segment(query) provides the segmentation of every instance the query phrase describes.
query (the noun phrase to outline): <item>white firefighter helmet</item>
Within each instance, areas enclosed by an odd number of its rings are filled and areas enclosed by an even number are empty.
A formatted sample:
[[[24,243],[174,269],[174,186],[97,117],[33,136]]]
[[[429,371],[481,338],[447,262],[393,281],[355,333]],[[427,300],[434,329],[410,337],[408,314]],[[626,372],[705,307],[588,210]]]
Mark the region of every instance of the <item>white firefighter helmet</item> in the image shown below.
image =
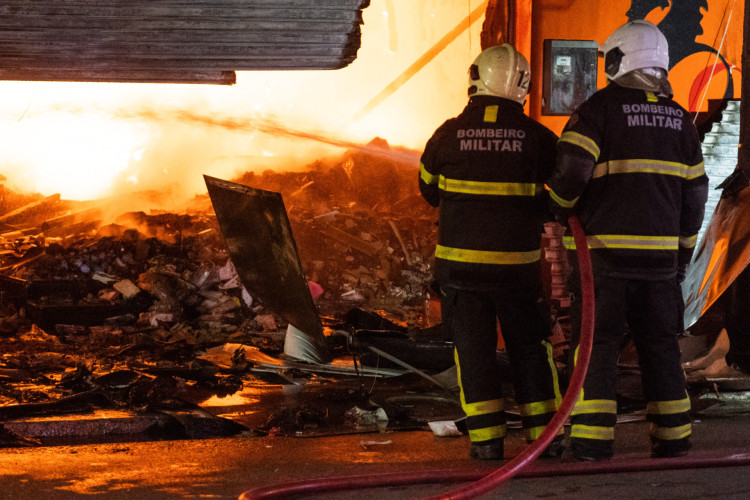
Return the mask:
[[[527,59],[508,43],[487,48],[479,54],[469,69],[469,96],[478,95],[488,95],[506,98],[524,104],[530,85],[530,68]]]
[[[613,80],[631,71],[646,68],[660,68],[668,72],[669,65],[668,42],[659,28],[651,22],[644,20],[635,20],[627,23],[615,30],[599,48],[599,54],[604,56],[605,73],[609,79]]]

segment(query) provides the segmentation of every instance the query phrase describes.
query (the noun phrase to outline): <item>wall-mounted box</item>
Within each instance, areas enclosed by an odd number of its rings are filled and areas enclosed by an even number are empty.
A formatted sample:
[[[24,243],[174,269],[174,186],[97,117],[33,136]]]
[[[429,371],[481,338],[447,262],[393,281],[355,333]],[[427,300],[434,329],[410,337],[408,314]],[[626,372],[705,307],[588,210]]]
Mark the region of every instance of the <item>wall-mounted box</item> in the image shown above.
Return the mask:
[[[548,39],[544,41],[543,64],[543,86],[542,115],[571,115],[577,107],[597,90],[598,42],[582,40],[556,40]]]

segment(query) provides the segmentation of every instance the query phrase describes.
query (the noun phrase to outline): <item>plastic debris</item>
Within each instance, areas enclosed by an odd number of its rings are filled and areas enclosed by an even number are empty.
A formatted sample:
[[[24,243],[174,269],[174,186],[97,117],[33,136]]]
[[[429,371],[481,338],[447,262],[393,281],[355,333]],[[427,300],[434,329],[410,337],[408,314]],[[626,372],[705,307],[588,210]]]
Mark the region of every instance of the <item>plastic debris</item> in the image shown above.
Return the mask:
[[[462,434],[456,425],[455,421],[434,421],[428,422],[429,427],[436,436],[443,437],[461,436]]]

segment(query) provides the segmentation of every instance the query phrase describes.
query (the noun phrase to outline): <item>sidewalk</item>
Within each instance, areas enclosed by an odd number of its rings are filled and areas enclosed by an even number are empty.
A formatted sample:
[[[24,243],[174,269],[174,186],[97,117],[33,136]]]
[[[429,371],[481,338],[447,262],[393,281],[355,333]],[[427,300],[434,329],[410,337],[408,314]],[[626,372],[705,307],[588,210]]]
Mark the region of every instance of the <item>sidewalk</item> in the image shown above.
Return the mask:
[[[236,499],[244,492],[265,485],[280,485],[288,482],[340,476],[427,471],[457,471],[482,476],[503,463],[481,462],[469,459],[467,437],[437,437],[427,430],[301,438],[287,437],[238,437],[204,440],[190,440],[0,449],[0,499],[67,499],[95,495],[102,499],[172,499],[195,498]],[[622,499],[673,498],[750,498],[750,466],[682,468],[675,470],[661,470],[668,462],[648,459],[647,423],[619,423],[616,433],[616,456],[610,465],[626,467],[630,464],[653,464],[653,470],[589,475],[562,475],[558,460],[537,460],[525,471],[556,471],[556,477],[514,478],[485,498],[548,498],[565,499],[598,498]],[[750,416],[739,415],[730,417],[697,419],[694,423],[694,448],[689,457],[697,461],[727,457],[742,459],[750,452]],[[461,484],[448,483],[326,493],[308,498],[366,498],[395,500],[426,497],[453,490]],[[524,448],[520,431],[512,429],[506,444],[506,456],[511,457]],[[568,472],[580,464],[567,464]]]

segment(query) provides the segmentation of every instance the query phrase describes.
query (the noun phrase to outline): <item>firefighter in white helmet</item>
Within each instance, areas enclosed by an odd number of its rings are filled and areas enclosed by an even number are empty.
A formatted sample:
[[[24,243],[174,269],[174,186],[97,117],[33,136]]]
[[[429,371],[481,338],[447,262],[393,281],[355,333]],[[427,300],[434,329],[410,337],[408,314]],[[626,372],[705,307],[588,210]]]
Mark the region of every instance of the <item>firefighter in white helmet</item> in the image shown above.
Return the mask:
[[[425,200],[439,209],[439,232],[435,255],[435,277],[441,288],[443,324],[454,344],[463,407],[471,443],[471,456],[483,459],[502,459],[506,428],[501,367],[497,361],[498,320],[514,377],[515,398],[519,407],[526,437],[530,442],[539,437],[561,402],[550,342],[549,313],[543,306],[540,258],[541,235],[545,220],[552,220],[544,180],[552,173],[557,135],[525,115],[523,107],[529,89],[530,73],[527,59],[508,43],[485,49],[469,68],[469,102],[461,113],[442,124],[428,141],[421,159],[419,186]],[[557,455],[563,450],[561,434],[545,451],[545,455]]]
[[[695,247],[707,196],[707,182],[698,134],[689,113],[673,100],[668,78],[668,43],[656,25],[646,21],[632,21],[615,30],[600,48],[609,84],[580,105],[561,133],[554,176],[548,181],[553,209],[562,221],[572,214],[578,215],[588,240],[594,275],[595,305],[594,343],[589,367],[580,396],[572,412],[570,442],[564,456],[566,460],[598,460],[612,458],[617,407],[615,383],[618,357],[623,338],[628,327],[638,352],[650,426],[651,452],[654,457],[682,456],[689,451],[691,430],[690,407],[677,337],[683,331],[683,302],[680,285]],[[574,298],[571,309],[572,331],[577,335],[581,316],[579,272],[574,271],[569,282]],[[564,236],[564,243],[570,250],[576,249],[572,237]],[[574,254],[568,262],[577,263]]]

